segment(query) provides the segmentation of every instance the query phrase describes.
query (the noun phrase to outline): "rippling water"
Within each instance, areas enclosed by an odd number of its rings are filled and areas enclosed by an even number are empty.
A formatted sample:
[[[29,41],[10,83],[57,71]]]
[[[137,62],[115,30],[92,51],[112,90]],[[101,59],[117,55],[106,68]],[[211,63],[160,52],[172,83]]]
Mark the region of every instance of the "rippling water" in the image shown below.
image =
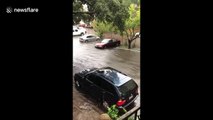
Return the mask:
[[[101,68],[99,67],[109,66],[119,70],[125,73],[136,81],[140,88],[140,53],[138,52],[133,52],[128,50],[124,50],[115,48],[109,49],[96,49],[94,46],[96,42],[86,43],[81,43],[78,41],[79,37],[74,37],[73,42],[73,74],[85,69],[93,67]],[[84,103],[86,99],[78,94],[79,93],[75,93],[79,91],[74,90],[73,93],[75,96],[73,101],[77,102],[84,101]],[[80,106],[80,108],[92,108],[88,106],[93,104],[93,109],[94,107],[96,105],[91,102],[90,104],[86,104],[87,106]],[[140,103],[140,99],[139,97],[136,101],[137,105],[141,104]],[[77,103],[72,103],[77,105],[79,104]]]

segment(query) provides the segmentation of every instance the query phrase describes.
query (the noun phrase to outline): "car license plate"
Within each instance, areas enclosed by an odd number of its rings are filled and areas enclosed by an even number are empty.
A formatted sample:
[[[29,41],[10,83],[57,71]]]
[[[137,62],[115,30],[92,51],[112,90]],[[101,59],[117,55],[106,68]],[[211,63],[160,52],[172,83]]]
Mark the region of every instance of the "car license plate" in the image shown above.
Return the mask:
[[[133,98],[133,95],[131,93],[131,97],[130,95],[129,100]]]

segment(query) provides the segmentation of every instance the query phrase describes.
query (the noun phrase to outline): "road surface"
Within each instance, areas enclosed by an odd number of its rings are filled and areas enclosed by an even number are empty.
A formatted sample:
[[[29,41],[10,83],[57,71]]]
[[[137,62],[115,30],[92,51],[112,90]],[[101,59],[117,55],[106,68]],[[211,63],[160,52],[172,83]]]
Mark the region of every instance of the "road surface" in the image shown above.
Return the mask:
[[[129,76],[134,79],[139,86],[139,90],[140,88],[140,52],[138,52],[127,50],[119,49],[119,47],[110,49],[96,49],[93,45],[97,42],[81,43],[79,41],[79,36],[74,36],[73,39],[73,75],[78,72],[85,69],[93,67],[97,67],[98,68],[108,66],[112,67],[121,71]],[[103,112],[97,105],[92,98],[76,90],[74,86],[74,79],[73,81],[73,119],[76,120],[98,120],[99,115],[103,113]],[[136,101],[136,105],[140,107],[140,96]],[[139,93],[140,95],[140,90]]]

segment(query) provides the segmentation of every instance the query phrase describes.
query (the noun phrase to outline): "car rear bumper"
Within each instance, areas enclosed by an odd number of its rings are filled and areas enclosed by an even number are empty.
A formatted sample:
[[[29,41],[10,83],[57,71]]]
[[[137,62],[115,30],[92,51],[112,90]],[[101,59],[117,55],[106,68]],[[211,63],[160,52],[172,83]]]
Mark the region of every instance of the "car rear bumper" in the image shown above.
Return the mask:
[[[123,106],[119,106],[118,109],[121,109],[126,108],[133,103],[134,103],[134,102],[139,96],[138,94],[135,98],[125,105]]]

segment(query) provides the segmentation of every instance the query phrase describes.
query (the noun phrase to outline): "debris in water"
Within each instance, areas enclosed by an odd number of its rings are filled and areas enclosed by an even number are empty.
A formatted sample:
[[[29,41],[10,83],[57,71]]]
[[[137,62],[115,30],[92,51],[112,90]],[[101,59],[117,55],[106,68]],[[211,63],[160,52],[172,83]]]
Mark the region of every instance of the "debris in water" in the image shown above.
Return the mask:
[[[79,106],[80,109],[87,110],[92,110],[91,105],[90,107],[88,103],[84,103],[83,105]]]

